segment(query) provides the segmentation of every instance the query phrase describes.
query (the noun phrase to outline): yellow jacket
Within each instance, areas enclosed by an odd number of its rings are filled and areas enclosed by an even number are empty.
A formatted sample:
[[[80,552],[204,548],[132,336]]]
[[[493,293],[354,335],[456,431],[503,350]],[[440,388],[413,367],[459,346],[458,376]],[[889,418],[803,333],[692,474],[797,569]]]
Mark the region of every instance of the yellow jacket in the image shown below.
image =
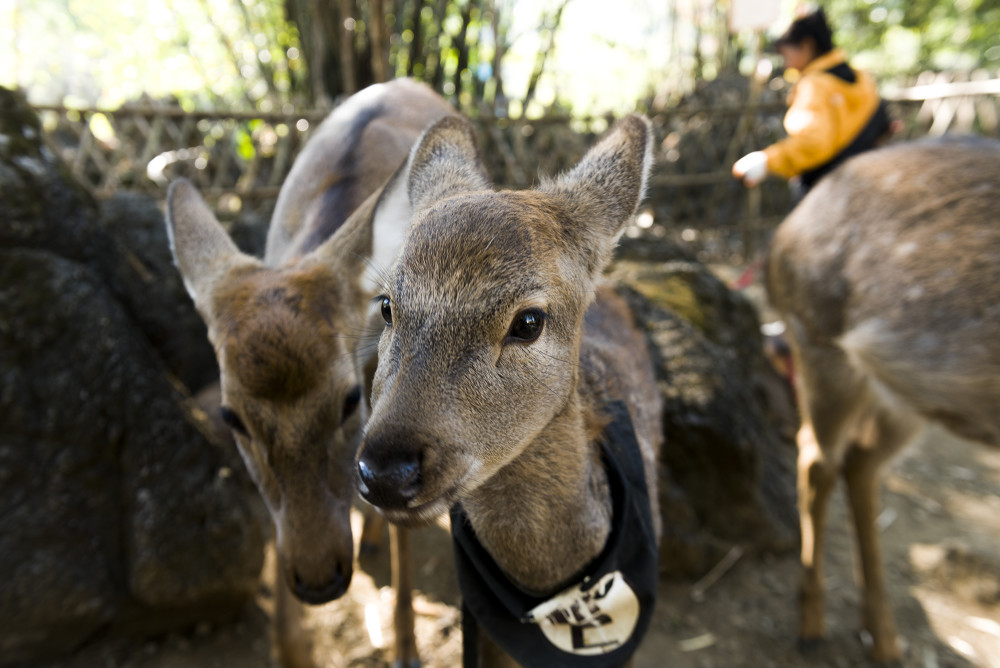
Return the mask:
[[[796,84],[789,97],[789,108],[784,119],[784,126],[789,136],[765,149],[768,171],[786,178],[791,178],[827,163],[851,143],[872,117],[881,101],[874,80],[866,73],[855,69],[856,81],[852,84],[826,71],[845,62],[845,54],[839,49],[835,49],[815,59],[803,69],[801,78]]]

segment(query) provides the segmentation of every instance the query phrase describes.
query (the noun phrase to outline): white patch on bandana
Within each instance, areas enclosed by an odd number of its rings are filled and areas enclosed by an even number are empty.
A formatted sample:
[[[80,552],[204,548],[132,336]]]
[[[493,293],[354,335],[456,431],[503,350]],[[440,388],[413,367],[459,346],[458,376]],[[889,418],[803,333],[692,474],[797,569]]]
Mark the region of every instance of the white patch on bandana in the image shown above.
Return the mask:
[[[524,619],[537,624],[549,642],[562,651],[581,656],[592,656],[611,652],[629,641],[638,621],[641,606],[636,595],[619,570],[605,575],[595,584],[584,591],[583,587],[587,582],[571,587],[532,609]]]

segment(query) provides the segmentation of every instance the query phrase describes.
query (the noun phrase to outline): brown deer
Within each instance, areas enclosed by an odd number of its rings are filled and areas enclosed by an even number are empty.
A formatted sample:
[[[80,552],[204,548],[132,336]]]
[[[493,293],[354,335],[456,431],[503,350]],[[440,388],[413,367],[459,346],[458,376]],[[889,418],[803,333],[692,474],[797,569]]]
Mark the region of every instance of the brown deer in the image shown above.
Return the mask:
[[[411,153],[408,190],[415,216],[400,256],[385,278],[378,304],[385,322],[372,394],[372,411],[358,455],[359,490],[393,522],[416,526],[452,508],[452,526],[466,615],[486,627],[487,635],[464,636],[467,660],[474,642],[485,665],[548,661],[544,652],[556,648],[556,666],[589,654],[607,653],[614,666],[626,661],[645,628],[633,590],[655,585],[659,516],[656,498],[656,459],[661,440],[660,401],[646,344],[623,300],[608,289],[596,287],[615,242],[642,198],[651,161],[651,132],[647,120],[635,115],[625,118],[568,173],[531,191],[492,191],[485,178],[471,128],[463,119],[447,118],[431,127]],[[634,425],[632,481],[643,489],[619,508],[622,476],[607,454],[617,439],[606,437],[623,416]],[[616,591],[615,575],[598,578],[590,568],[615,557],[608,550],[625,540],[638,573],[624,574],[626,592]],[[507,597],[501,602],[469,590],[477,564],[490,579],[506,576]],[[505,600],[509,606],[500,631],[487,620]],[[629,609],[602,608],[604,595]],[[625,402],[617,415],[611,400]]]
[[[798,373],[802,424],[797,437],[799,452],[798,481],[802,539],[802,561],[800,639],[809,646],[824,635],[822,565],[827,503],[839,473],[845,479],[855,530],[862,600],[862,625],[871,634],[873,658],[884,663],[901,659],[901,650],[886,590],[876,519],[878,508],[878,472],[881,465],[913,439],[926,422],[936,422],[961,437],[1000,446],[1000,329],[1000,225],[1000,143],[966,139],[903,144],[855,158],[820,182],[779,227],[773,239],[768,269],[769,297],[786,320]]]
[[[354,554],[349,512],[355,492],[354,459],[361,426],[366,418],[365,365],[374,358],[374,339],[365,345],[374,275],[392,263],[411,215],[402,178],[394,178],[422,130],[433,121],[455,113],[445,101],[423,85],[403,80],[365,89],[337,108],[304,147],[279,195],[263,261],[240,253],[191,184],[175,181],[168,194],[168,228],[176,263],[207,327],[221,367],[222,417],[232,430],[241,453],[275,523],[277,549],[285,583],[298,599],[316,605],[342,596],[351,580]],[[397,600],[397,660],[407,665],[416,661],[407,583],[400,583]],[[405,553],[405,537],[394,536],[394,555],[402,539]]]

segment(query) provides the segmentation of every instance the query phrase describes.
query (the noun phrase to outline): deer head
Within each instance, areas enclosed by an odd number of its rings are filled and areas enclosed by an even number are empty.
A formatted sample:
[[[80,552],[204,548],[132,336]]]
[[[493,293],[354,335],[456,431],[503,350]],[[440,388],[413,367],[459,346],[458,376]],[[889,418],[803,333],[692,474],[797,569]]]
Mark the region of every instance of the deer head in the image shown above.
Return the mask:
[[[244,460],[275,522],[278,551],[288,586],[302,600],[316,604],[337,598],[346,590],[352,576],[353,546],[349,512],[355,489],[353,464],[358,434],[367,409],[364,401],[362,360],[368,293],[362,283],[370,265],[389,261],[371,257],[374,207],[379,200],[394,201],[390,185],[372,195],[330,239],[308,254],[274,268],[238,251],[190,182],[177,181],[168,193],[168,227],[173,253],[184,282],[207,326],[221,369],[222,417],[232,430]]]
[[[587,153],[574,170],[529,192],[493,191],[485,180],[470,125],[461,119],[446,118],[430,128],[411,153],[407,188],[414,212],[409,235],[376,303],[385,321],[372,395],[372,413],[358,455],[359,490],[393,522],[416,525],[431,519],[484,484],[535,441],[585,440],[586,421],[576,387],[583,315],[593,297],[594,287],[618,236],[641,200],[651,160],[651,132],[645,119],[629,115]],[[556,467],[572,464],[551,460],[540,465]]]

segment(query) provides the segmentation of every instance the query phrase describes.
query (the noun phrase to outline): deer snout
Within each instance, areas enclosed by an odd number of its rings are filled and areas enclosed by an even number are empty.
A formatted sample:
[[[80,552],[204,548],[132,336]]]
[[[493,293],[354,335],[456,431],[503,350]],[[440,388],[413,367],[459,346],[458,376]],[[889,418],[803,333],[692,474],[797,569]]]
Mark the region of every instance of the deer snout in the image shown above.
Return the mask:
[[[274,516],[276,531],[276,547],[286,586],[298,599],[308,604],[317,605],[337,599],[345,593],[352,579],[354,553],[353,538],[350,522],[350,504],[333,502],[326,496],[308,498],[288,495],[280,512]]]
[[[345,593],[350,583],[352,575],[352,569],[348,568],[346,574],[342,565],[337,562],[331,575],[325,583],[320,585],[315,585],[306,580],[296,571],[292,572],[293,592],[298,599],[308,604],[319,605],[337,599]]]
[[[406,509],[420,491],[422,483],[420,454],[412,448],[377,448],[367,447],[359,458],[357,466],[359,492],[370,503],[378,507],[388,509]]]
[[[330,556],[320,559],[297,559],[291,555],[282,554],[281,544],[279,546],[279,558],[282,562],[284,579],[287,586],[299,600],[307,604],[316,605],[327,603],[342,596],[349,586],[353,575],[352,552],[345,556]]]

